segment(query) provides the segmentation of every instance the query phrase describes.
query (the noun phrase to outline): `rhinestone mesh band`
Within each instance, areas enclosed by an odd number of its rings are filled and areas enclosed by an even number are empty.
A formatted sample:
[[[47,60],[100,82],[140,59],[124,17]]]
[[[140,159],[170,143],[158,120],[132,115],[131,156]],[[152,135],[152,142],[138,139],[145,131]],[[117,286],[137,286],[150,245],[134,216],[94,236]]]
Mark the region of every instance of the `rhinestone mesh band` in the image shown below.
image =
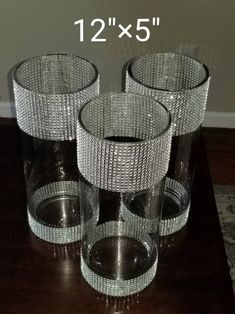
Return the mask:
[[[81,269],[83,276],[90,286],[91,286],[97,291],[107,295],[119,297],[130,295],[138,292],[142,290],[149,285],[154,278],[156,273],[157,265],[158,261],[158,257],[157,255],[151,267],[143,274],[137,277],[130,279],[125,280],[123,279],[109,279],[101,276],[92,270],[86,263],[81,255]],[[151,245],[152,241],[151,237],[143,232],[140,228],[126,223],[120,222],[111,221],[103,224],[96,227],[95,231],[92,237],[94,239],[93,244],[96,239],[96,243],[97,242],[102,239],[115,235],[120,236],[124,236],[134,238],[141,243],[147,244]]]
[[[144,190],[153,186],[164,177],[167,172],[170,152],[172,129],[171,131],[169,114],[164,107],[151,98],[135,94],[125,94],[127,93],[113,94],[105,94],[89,102],[80,110],[79,119],[77,127],[77,149],[78,167],[83,176],[90,182],[96,186],[106,190],[121,192]],[[110,137],[125,137],[138,139],[138,142],[126,142],[107,140]]]
[[[166,178],[165,194],[166,193],[173,191],[173,193],[177,193],[179,197],[180,197],[184,200],[184,198],[187,198],[187,200],[183,201],[187,205],[183,207],[181,212],[177,215],[170,217],[162,219],[160,223],[160,236],[165,236],[170,235],[178,231],[183,228],[186,224],[188,220],[189,213],[191,204],[187,191],[184,186],[175,180],[174,180],[170,178]]]
[[[182,229],[186,224],[187,223],[191,204],[189,204],[187,208],[177,216],[175,217],[161,220],[160,225],[160,236],[165,236],[170,235]]]
[[[174,53],[157,53],[155,54],[138,57],[130,61],[126,73],[126,91],[147,95],[152,97],[166,106],[170,111],[172,115],[172,120],[174,127],[174,135],[182,135],[193,131],[197,129],[203,121],[205,112],[210,79],[208,75],[208,71],[205,65],[190,57]]]
[[[32,195],[29,200],[29,203],[32,204],[32,213],[36,218],[36,210],[42,201],[52,197],[59,196],[67,195],[72,196],[79,196],[79,186],[78,182],[72,181],[57,181],[59,182],[54,182],[44,186],[36,190]]]
[[[39,238],[48,242],[59,244],[64,244],[74,242],[80,240],[80,226],[76,226],[63,228],[50,227],[38,222],[31,214],[29,210],[27,212],[28,216],[28,220],[31,231]]]
[[[186,208],[187,209],[183,208],[179,215],[163,219],[160,222],[160,227],[158,223],[160,219],[150,219],[139,216],[129,209],[127,204],[123,200],[122,196],[121,205],[121,212],[124,219],[127,223],[135,224],[139,226],[144,230],[149,233],[153,233],[158,231],[158,227],[160,228],[159,232],[160,236],[164,236],[172,234],[180,230],[187,222],[189,214],[190,208],[190,201]],[[181,184],[174,180],[166,177],[166,185],[165,190],[171,190],[176,191],[183,197],[187,192],[185,188]],[[139,193],[145,193],[144,191]]]
[[[15,100],[17,120],[19,126],[25,133],[38,138],[49,140],[70,140],[75,138],[76,134],[76,120],[80,106],[99,94],[99,78],[95,66],[86,60],[76,56],[59,54],[57,55],[48,55],[36,57],[25,61],[16,67],[14,72],[13,81]]]
[[[37,209],[40,204],[45,200],[57,196],[74,196],[78,197],[79,193],[79,183],[72,181],[60,181],[49,184],[38,189],[32,196],[29,201],[30,206],[28,206],[28,218],[30,227],[33,233],[41,239],[49,242],[61,244],[73,242],[80,240],[80,225],[78,225],[67,227],[59,227],[56,225],[52,225],[46,224],[37,217]],[[93,228],[97,221],[99,213],[95,211],[95,215],[93,215],[89,221],[85,223],[87,229]],[[92,194],[90,194],[89,199],[93,209],[95,205],[95,201],[92,197]]]

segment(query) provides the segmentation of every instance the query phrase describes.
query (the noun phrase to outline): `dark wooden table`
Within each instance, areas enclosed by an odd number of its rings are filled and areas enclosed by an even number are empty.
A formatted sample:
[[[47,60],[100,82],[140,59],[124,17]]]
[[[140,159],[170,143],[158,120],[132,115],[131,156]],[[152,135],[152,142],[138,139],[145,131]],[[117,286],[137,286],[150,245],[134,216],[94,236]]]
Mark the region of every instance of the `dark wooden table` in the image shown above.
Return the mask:
[[[18,131],[16,126],[1,125],[0,130],[0,141],[1,145],[0,162],[0,177],[1,183],[0,198],[1,204],[0,227],[0,313],[26,313],[35,314],[54,313],[58,314],[75,313],[116,313],[203,314],[230,314],[235,313],[235,307],[232,289],[223,242],[216,210],[204,147],[202,141],[198,149],[198,161],[192,199],[192,209],[187,228],[178,234],[175,239],[168,239],[167,243],[163,242],[157,277],[148,288],[136,295],[124,298],[107,297],[97,293],[91,289],[81,276],[79,258],[79,245],[75,244],[67,247],[47,244],[33,236],[28,227],[26,213],[26,202],[22,169]]]

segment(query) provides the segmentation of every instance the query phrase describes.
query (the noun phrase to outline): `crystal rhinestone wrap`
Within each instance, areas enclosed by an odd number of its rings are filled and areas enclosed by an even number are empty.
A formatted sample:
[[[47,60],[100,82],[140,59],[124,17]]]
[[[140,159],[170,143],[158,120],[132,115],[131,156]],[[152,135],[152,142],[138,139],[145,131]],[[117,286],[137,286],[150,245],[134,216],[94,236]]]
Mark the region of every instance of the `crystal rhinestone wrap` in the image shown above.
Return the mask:
[[[138,57],[130,61],[127,67],[126,76],[126,91],[147,95],[152,97],[166,106],[170,111],[172,115],[172,120],[174,127],[174,135],[182,135],[196,130],[201,124],[204,118],[210,79],[206,66],[194,59],[190,57],[174,53],[157,53],[155,54]]]
[[[76,226],[64,228],[61,228],[51,227],[38,222],[31,214],[29,210],[27,212],[28,216],[28,220],[31,231],[38,237],[43,240],[53,243],[60,244],[64,244],[74,242],[80,240],[80,226]]]
[[[188,207],[177,216],[167,219],[163,219],[160,223],[160,236],[165,236],[170,235],[182,229],[186,224],[187,223],[191,204],[189,203]]]
[[[187,202],[187,206],[182,208],[182,211],[178,215],[167,218],[160,221],[160,227],[158,223],[159,219],[148,219],[140,216],[131,211],[128,205],[128,195],[122,196],[121,205],[121,209],[122,215],[125,221],[132,224],[140,226],[144,230],[149,233],[153,233],[158,231],[158,225],[160,229],[160,236],[164,236],[172,234],[180,230],[187,222],[189,214],[190,208],[190,202]],[[179,198],[183,199],[187,193],[186,189],[178,182],[170,178],[166,178],[165,193],[176,191],[175,193],[177,193]],[[138,193],[146,193],[144,191]]]
[[[28,203],[32,204],[32,213],[35,217],[36,215],[36,210],[40,203],[45,200],[52,197],[59,196],[67,195],[72,196],[78,196],[79,194],[79,186],[78,182],[72,181],[57,181],[59,182],[54,182],[44,186],[36,190],[30,198]]]
[[[184,227],[186,225],[188,218],[190,210],[191,203],[189,199],[188,198],[188,194],[186,188],[178,182],[177,181],[170,178],[166,178],[165,194],[177,194],[177,196],[182,203],[187,205],[182,206],[182,209],[178,215],[166,218],[161,220],[160,225],[160,236],[166,236],[174,233],[178,231]]]
[[[38,138],[50,140],[70,140],[75,138],[76,134],[76,121],[79,107],[99,94],[99,79],[96,67],[86,60],[76,56],[59,54],[57,55],[48,55],[35,57],[25,61],[16,67],[13,77],[13,81],[15,100],[17,120],[19,126],[25,133]]]
[[[42,187],[35,191],[35,192],[29,200],[28,213],[28,218],[30,227],[33,233],[40,238],[49,242],[61,244],[68,243],[80,240],[80,226],[76,224],[76,225],[68,227],[63,227],[55,225],[50,225],[46,224],[41,220],[37,216],[37,209],[40,204],[45,200],[49,199],[56,196],[74,196],[78,197],[79,193],[79,183],[72,181],[60,181],[58,182],[54,182]],[[95,214],[86,224],[86,228],[93,228],[97,221],[99,213],[95,210]],[[92,207],[94,207],[95,200],[90,193],[89,198]]]
[[[127,93],[113,94],[112,93],[102,95],[84,105],[80,111],[77,129],[77,147],[78,167],[83,176],[90,182],[96,186],[106,190],[122,192],[143,190],[153,186],[164,177],[168,168],[172,131],[170,125],[170,117],[166,108],[158,103],[153,99],[148,97],[135,94],[125,94]],[[125,137],[138,139],[138,142],[118,142],[106,139],[111,137]]]
[[[157,266],[158,260],[158,255],[157,254],[154,262],[146,272],[138,277],[126,280],[122,279],[114,280],[110,279],[100,276],[89,267],[86,262],[81,255],[81,270],[84,277],[88,283],[95,289],[99,292],[112,296],[120,297],[133,294],[138,292],[142,290],[149,285],[154,278],[156,273]],[[127,223],[111,221],[96,227],[92,236],[93,243],[105,238],[112,236],[115,234],[118,236],[119,232],[121,236],[124,236],[134,238],[139,241],[143,245],[151,247],[152,245],[152,241],[151,237],[144,232],[137,226],[130,225]]]

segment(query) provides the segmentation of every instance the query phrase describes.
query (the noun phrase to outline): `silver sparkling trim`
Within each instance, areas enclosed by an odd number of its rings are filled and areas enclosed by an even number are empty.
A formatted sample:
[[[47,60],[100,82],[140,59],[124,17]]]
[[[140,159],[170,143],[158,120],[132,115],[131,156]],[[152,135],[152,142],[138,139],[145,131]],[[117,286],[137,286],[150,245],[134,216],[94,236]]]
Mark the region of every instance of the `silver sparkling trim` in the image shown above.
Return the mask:
[[[80,240],[81,236],[80,224],[74,226],[66,227],[59,227],[56,225],[48,224],[42,221],[37,215],[37,209],[40,204],[44,201],[53,197],[58,196],[79,196],[79,183],[72,181],[57,181],[42,187],[35,191],[33,195],[29,198],[28,213],[28,217],[29,225],[33,233],[39,238],[52,243],[62,244],[74,242]],[[99,214],[97,209],[92,216],[91,219],[86,222],[85,225],[88,230],[94,227],[97,223]],[[91,205],[93,209],[96,202],[91,191],[87,197]]]
[[[77,157],[78,167],[85,179],[96,186],[106,190],[123,192],[143,190],[153,186],[164,177],[168,169],[168,165],[170,153],[172,130],[170,126],[170,117],[165,107],[158,103],[152,98],[135,94],[129,94],[125,93],[115,94],[110,93],[102,95],[89,102],[80,110],[79,119],[77,126]],[[126,137],[140,139],[136,142],[123,142],[106,139],[110,137]]]
[[[31,231],[39,238],[48,242],[59,244],[64,244],[74,242],[80,240],[80,234],[81,230],[79,225],[77,226],[62,228],[58,228],[50,226],[45,225],[41,223],[34,219],[29,210],[27,212],[28,216],[28,220]]]
[[[188,220],[190,209],[191,204],[189,204],[187,208],[182,213],[175,217],[161,220],[160,225],[160,236],[165,236],[170,235],[182,229],[186,224]]]
[[[149,55],[142,56],[131,60],[127,68],[126,75],[126,91],[147,95],[152,97],[166,106],[170,111],[172,115],[172,120],[174,127],[174,135],[182,135],[196,130],[202,123],[204,119],[210,79],[206,66],[194,59],[190,57],[174,53],[156,53]]]
[[[129,209],[124,200],[122,195],[121,206],[121,212],[123,217],[126,222],[137,225],[147,232],[152,233],[157,232],[159,227],[160,236],[166,236],[174,233],[178,231],[184,227],[187,222],[189,214],[190,208],[190,200],[187,207],[182,209],[179,215],[165,219],[160,220],[160,226],[159,223],[159,219],[149,219],[141,217]],[[166,178],[166,184],[165,191],[170,190],[177,191],[180,197],[184,197],[187,193],[186,189],[178,182],[170,178]],[[144,191],[139,193],[145,193]]]
[[[126,280],[120,279],[108,279],[98,274],[91,269],[86,263],[86,262],[81,255],[81,269],[83,276],[89,285],[99,292],[107,295],[119,297],[130,295],[138,292],[142,290],[150,284],[154,278],[156,273],[158,260],[158,255],[157,255],[151,267],[143,274],[137,277],[130,279]],[[114,236],[126,236],[131,237],[136,239],[143,244],[148,245],[152,245],[152,240],[150,236],[137,227],[126,223],[120,222],[111,221],[103,224],[96,227],[93,235],[92,236],[93,241],[92,245],[96,242],[107,237]]]
[[[170,235],[182,229],[186,224],[187,223],[190,210],[191,204],[188,193],[185,187],[177,181],[170,178],[166,178],[165,192],[165,196],[167,194],[176,194],[177,196],[183,204],[187,204],[186,206],[182,207],[182,209],[179,214],[172,217],[165,218],[160,221],[160,236],[165,236]]]
[[[29,203],[32,204],[30,210],[35,217],[36,215],[36,210],[42,201],[52,197],[59,196],[67,195],[72,196],[79,196],[79,183],[74,181],[57,181],[43,186],[35,191],[29,198]]]
[[[80,106],[99,94],[99,78],[95,66],[86,60],[76,56],[59,54],[47,55],[35,57],[25,61],[16,67],[13,77],[13,82],[17,120],[19,127],[26,133],[37,138],[49,140],[68,140],[75,139],[76,133],[76,121]]]

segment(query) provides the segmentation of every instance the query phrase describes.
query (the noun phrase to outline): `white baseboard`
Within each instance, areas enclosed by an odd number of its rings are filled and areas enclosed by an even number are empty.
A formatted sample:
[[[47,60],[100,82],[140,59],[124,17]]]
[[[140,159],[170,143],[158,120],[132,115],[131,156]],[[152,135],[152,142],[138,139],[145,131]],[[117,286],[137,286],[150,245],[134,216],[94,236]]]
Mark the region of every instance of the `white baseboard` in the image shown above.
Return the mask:
[[[235,128],[235,112],[219,112],[207,111],[205,115],[205,118],[203,124],[204,127],[208,127],[227,128]]]
[[[205,115],[205,118],[203,124],[204,127],[208,127],[227,128],[235,128],[235,112],[219,112],[207,111]],[[15,118],[15,110],[14,106],[9,103],[5,102],[0,102],[0,117],[13,118]]]
[[[0,102],[0,118],[14,118],[16,117],[15,113],[15,109],[14,105],[12,105],[8,102]]]

